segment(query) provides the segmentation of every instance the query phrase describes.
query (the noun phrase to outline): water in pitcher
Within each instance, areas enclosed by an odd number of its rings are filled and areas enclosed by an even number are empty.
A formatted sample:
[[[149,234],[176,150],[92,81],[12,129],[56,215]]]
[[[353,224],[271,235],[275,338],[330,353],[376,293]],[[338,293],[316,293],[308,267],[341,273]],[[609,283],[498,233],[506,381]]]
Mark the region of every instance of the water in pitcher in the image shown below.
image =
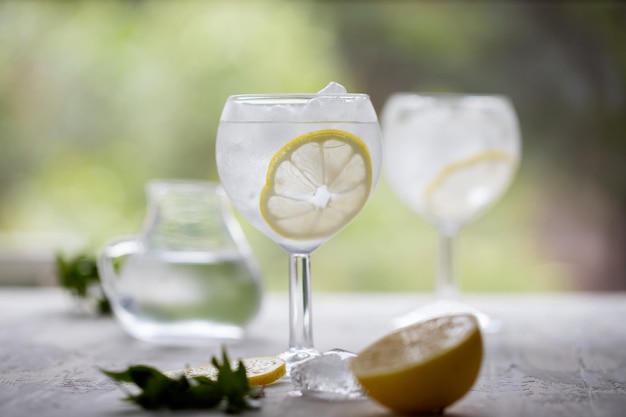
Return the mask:
[[[197,252],[171,253],[163,252],[131,254],[119,262],[118,289],[120,294],[118,316],[123,326],[140,339],[171,344],[201,341],[207,338],[241,338],[244,327],[259,310],[260,290],[258,283],[250,278],[251,270],[246,260],[238,251],[209,253]]]

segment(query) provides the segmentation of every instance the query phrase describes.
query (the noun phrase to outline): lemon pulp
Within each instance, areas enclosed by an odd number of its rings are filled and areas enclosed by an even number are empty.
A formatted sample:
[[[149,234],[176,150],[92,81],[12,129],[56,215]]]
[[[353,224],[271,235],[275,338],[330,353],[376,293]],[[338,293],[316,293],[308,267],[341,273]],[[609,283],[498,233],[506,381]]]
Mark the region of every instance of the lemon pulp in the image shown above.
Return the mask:
[[[405,327],[378,340],[361,352],[351,363],[351,368],[355,376],[370,396],[381,404],[401,413],[433,412],[441,410],[459,399],[470,390],[476,379],[481,365],[483,352],[482,338],[476,318],[468,314],[457,314],[434,318]]]
[[[453,221],[463,221],[470,217],[493,201],[505,188],[513,173],[517,161],[510,154],[500,151],[490,150],[450,164],[444,167],[427,185],[424,192],[424,199],[427,211],[437,219]]]
[[[323,238],[333,234],[342,228],[357,214],[368,198],[372,181],[372,171],[371,160],[367,147],[361,139],[348,132],[335,129],[325,129],[307,133],[292,140],[282,147],[269,162],[265,185],[261,193],[260,210],[265,220],[272,229],[280,235],[291,239],[304,240]]]

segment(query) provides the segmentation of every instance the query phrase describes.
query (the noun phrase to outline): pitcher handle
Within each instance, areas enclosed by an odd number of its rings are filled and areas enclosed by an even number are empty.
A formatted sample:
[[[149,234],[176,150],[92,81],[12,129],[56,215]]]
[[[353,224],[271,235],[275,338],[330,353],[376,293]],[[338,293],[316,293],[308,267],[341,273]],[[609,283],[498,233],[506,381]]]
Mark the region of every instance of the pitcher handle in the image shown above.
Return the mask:
[[[105,244],[98,258],[97,265],[103,289],[108,299],[113,301],[118,299],[117,282],[118,272],[115,267],[114,260],[122,257],[138,253],[144,251],[144,245],[138,236],[127,236],[114,239]],[[111,307],[116,308],[114,301]]]

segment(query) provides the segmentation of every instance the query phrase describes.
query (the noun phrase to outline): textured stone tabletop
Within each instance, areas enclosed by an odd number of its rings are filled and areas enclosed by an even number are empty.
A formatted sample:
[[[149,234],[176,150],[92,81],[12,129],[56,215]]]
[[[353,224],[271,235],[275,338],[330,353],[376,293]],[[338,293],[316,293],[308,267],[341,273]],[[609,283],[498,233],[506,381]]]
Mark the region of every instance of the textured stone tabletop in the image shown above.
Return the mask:
[[[485,335],[486,354],[478,381],[469,394],[445,411],[449,416],[529,416],[533,417],[626,416],[626,294],[551,294],[547,295],[511,295],[467,296],[468,302],[501,319],[504,324],[503,332]],[[179,416],[224,415],[214,411],[148,413],[122,401],[124,394],[120,388],[101,374],[97,368],[120,369],[131,364],[143,363],[167,370],[202,364],[221,350],[220,344],[202,347],[163,347],[137,341],[126,335],[113,318],[99,318],[79,313],[65,294],[56,288],[2,288],[0,292],[0,417],[60,416],[69,417],[175,415]],[[313,299],[315,340],[320,351],[339,347],[357,352],[373,341],[391,330],[391,318],[415,307],[428,299],[422,295],[400,294],[315,294]],[[278,383],[267,388],[261,410],[245,414],[256,416],[379,416],[390,415],[385,409],[368,400],[341,402],[320,401],[292,395],[290,383]],[[272,355],[285,349],[287,342],[287,294],[268,294],[259,318],[251,325],[247,339],[227,346],[232,357]]]

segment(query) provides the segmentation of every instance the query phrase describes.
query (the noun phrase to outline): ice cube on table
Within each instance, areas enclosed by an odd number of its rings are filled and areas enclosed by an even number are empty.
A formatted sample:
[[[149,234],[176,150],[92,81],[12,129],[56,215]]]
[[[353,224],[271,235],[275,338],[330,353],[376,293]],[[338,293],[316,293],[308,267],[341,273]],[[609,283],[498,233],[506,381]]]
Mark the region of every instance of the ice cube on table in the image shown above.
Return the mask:
[[[338,349],[334,349],[323,353],[321,355],[295,366],[291,371],[291,377],[294,388],[302,393],[302,395],[315,397],[328,400],[349,400],[366,398],[359,383],[355,378],[349,366],[350,362],[356,355],[350,352]]]

